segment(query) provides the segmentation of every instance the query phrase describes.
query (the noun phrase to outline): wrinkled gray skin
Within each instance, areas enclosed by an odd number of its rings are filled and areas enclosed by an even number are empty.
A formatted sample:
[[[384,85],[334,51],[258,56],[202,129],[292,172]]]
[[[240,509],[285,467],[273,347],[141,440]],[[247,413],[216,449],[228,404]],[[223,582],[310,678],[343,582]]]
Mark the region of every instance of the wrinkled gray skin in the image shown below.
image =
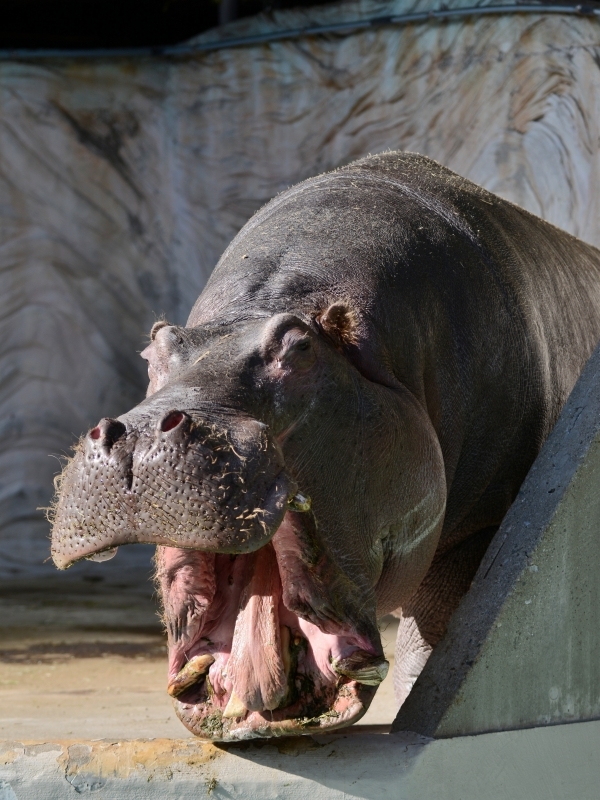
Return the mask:
[[[281,194],[256,214],[227,248],[184,328],[158,323],[143,357],[149,361],[149,398],[117,420],[104,420],[84,438],[64,474],[55,512],[52,553],[59,568],[125,543],[157,543],[157,574],[170,641],[169,685],[179,717],[197,735],[218,740],[297,733],[350,724],[362,716],[386,670],[375,620],[392,611],[400,616],[395,678],[398,701],[403,701],[466,589],[488,544],[600,336],[600,252],[418,155],[387,153],[307,181]]]

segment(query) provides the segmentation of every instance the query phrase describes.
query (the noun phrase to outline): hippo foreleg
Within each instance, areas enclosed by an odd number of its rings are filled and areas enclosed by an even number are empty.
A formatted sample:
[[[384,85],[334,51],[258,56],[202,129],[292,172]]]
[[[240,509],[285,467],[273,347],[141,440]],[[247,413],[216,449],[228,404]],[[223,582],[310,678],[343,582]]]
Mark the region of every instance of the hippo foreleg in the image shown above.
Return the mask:
[[[497,528],[487,528],[436,557],[419,588],[406,604],[394,614],[400,618],[395,650],[394,681],[394,692],[398,707],[403,704],[424,667],[434,646],[442,639],[452,615],[457,608],[462,597],[468,590],[486,550]]]

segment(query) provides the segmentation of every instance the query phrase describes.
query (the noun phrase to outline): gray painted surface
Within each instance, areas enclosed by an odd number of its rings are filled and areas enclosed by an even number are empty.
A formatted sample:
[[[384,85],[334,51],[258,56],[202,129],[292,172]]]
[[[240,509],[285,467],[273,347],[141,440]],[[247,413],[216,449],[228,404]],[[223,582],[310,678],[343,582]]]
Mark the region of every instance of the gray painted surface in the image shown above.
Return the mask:
[[[443,737],[600,718],[600,509],[600,346],[589,360],[560,417],[488,551],[469,592],[456,613],[442,642],[437,647],[394,723],[394,731],[409,730],[430,736]]]
[[[352,798],[416,800],[597,800],[600,781],[600,766],[597,756],[600,746],[600,722],[594,722],[442,740],[428,741],[414,734],[384,735],[351,735],[277,740],[218,748],[192,740],[115,741],[64,743],[52,742],[27,744],[0,743],[0,800],[59,800],[89,793],[97,800],[195,800],[228,798],[298,800],[348,800]]]

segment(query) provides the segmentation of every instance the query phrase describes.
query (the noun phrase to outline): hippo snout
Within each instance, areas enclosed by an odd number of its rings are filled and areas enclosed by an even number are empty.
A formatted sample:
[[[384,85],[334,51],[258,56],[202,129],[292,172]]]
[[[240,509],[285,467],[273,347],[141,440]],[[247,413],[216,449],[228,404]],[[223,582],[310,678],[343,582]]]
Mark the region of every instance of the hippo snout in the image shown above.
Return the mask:
[[[214,413],[206,415],[194,410],[170,408],[138,416],[126,415],[120,419],[104,418],[81,440],[60,479],[60,496],[54,511],[52,555],[57,566],[64,569],[81,558],[89,558],[123,544],[150,543],[220,553],[240,553],[251,552],[267,543],[277,528],[297,487],[284,471],[280,451],[265,425],[249,417],[228,415],[226,421]],[[85,519],[77,510],[86,508]]]

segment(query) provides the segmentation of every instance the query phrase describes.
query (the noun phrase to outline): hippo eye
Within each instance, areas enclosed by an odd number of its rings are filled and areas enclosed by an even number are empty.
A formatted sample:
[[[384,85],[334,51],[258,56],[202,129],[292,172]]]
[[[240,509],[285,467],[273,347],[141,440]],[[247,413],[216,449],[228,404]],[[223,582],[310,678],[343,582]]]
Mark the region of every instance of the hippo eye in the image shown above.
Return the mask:
[[[307,353],[308,351],[312,349],[312,343],[308,337],[304,337],[293,341],[289,342],[285,356],[288,358]]]
[[[314,364],[316,357],[309,337],[305,336],[291,341],[288,340],[286,349],[280,359],[280,362],[294,368],[296,370],[304,371],[310,368]]]
[[[179,346],[183,345],[184,341],[182,336],[173,328],[169,332],[169,338],[172,344]]]

